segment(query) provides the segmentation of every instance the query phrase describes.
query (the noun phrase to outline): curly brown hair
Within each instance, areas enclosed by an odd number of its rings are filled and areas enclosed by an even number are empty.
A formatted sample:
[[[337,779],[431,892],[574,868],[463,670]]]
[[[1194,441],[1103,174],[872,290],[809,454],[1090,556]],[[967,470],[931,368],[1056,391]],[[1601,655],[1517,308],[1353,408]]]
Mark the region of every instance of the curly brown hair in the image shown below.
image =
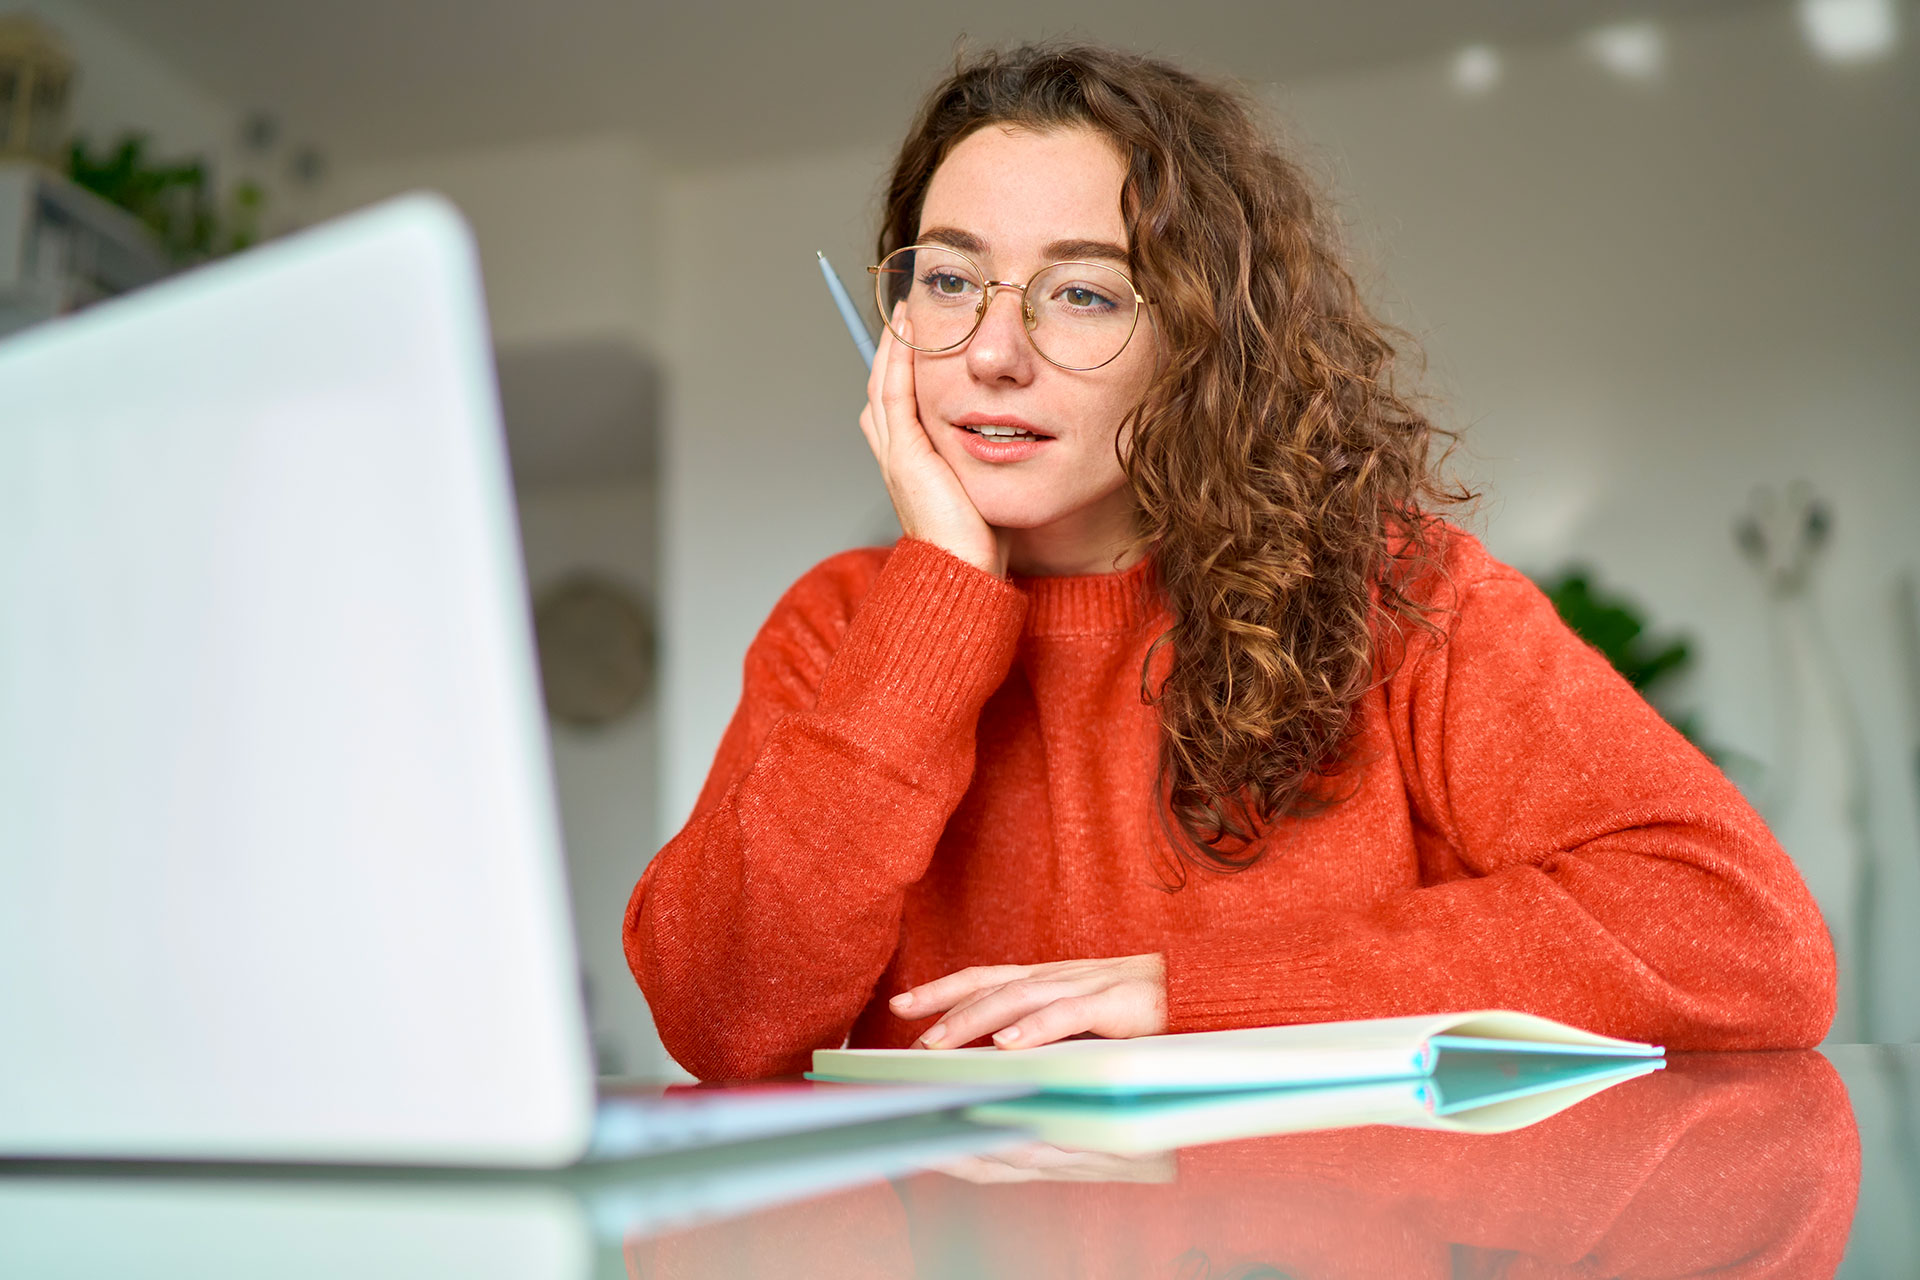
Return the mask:
[[[1144,286],[1169,355],[1115,440],[1138,510],[1135,549],[1148,549],[1175,623],[1153,646],[1172,645],[1171,670],[1156,691],[1142,668],[1142,697],[1157,703],[1162,731],[1157,811],[1176,859],[1156,850],[1168,889],[1185,884],[1187,866],[1240,871],[1261,857],[1263,827],[1331,804],[1359,697],[1379,678],[1376,621],[1398,636],[1402,620],[1435,629],[1412,585],[1440,560],[1437,507],[1474,496],[1440,480],[1435,438],[1451,441],[1391,379],[1396,331],[1370,317],[1305,172],[1282,152],[1243,90],[1204,81],[1162,61],[1088,45],[1037,44],[962,58],[927,100],[895,159],[878,240],[879,258],[916,240],[926,190],[938,165],[960,140],[989,123],[1037,130],[1089,127],[1113,141],[1128,166],[1121,199],[1134,278]]]

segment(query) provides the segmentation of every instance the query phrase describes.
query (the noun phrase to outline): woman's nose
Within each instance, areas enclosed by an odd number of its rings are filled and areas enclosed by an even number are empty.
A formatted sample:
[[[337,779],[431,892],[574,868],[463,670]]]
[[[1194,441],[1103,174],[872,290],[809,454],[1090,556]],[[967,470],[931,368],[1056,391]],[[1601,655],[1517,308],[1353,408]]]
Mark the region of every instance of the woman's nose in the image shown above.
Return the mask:
[[[1028,338],[1025,323],[1025,297],[1018,289],[1001,287],[988,298],[985,312],[967,350],[969,368],[976,378],[987,381],[1010,380],[1022,383],[1031,379],[1034,360],[1038,358]]]

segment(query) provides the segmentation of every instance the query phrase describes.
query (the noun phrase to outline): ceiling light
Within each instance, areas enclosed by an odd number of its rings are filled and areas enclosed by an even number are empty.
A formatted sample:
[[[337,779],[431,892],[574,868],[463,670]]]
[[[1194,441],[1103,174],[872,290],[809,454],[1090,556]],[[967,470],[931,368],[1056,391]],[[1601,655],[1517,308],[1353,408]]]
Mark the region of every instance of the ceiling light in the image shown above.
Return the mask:
[[[1503,67],[1498,51],[1482,43],[1462,48],[1454,57],[1451,72],[1451,79],[1455,88],[1463,93],[1475,95],[1486,93],[1494,88],[1501,78]]]
[[[1587,48],[1603,67],[1622,78],[1645,81],[1655,79],[1664,68],[1666,50],[1663,32],[1654,22],[1636,21],[1602,27],[1589,33],[1585,40]]]
[[[1895,0],[1800,0],[1798,11],[1802,28],[1809,43],[1820,56],[1835,62],[1859,62],[1885,56],[1896,46],[1898,34]]]

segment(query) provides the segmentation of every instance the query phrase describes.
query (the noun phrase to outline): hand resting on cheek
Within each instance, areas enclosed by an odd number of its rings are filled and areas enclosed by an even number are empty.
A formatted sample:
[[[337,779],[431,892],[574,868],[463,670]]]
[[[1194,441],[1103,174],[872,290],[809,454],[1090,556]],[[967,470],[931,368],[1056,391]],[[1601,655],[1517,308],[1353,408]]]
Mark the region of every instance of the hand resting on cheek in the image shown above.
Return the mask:
[[[868,404],[862,411],[858,423],[877,461],[904,535],[931,543],[988,572],[1004,577],[1007,571],[1008,551],[1005,534],[990,527],[975,507],[952,468],[935,450],[917,413],[912,350],[895,340],[891,329],[883,329],[868,385]],[[902,306],[896,308],[894,322],[911,334]]]

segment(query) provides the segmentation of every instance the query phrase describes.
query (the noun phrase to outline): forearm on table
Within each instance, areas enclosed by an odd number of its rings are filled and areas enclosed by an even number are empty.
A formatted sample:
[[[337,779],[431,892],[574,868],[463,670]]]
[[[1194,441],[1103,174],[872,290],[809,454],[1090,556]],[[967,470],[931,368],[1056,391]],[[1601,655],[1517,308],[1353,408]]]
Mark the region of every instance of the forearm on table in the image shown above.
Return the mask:
[[[927,758],[909,771],[879,759],[817,715],[791,717],[775,729],[755,766],[710,811],[700,814],[653,860],[629,904],[625,936],[630,963],[648,1000],[664,1043],[682,1064],[702,1078],[745,1078],[804,1069],[810,1049],[840,1044],[895,949],[904,891],[921,876],[970,772],[971,740],[930,745]]]
[[[1012,587],[940,550],[908,541],[895,548],[817,679],[797,667],[830,622],[779,609],[749,651],[743,696],[691,821],[652,863],[630,901],[624,934],[630,963],[651,1005],[663,1040],[681,1063],[704,1078],[758,1076],[802,1069],[810,1049],[842,1042],[896,947],[903,893],[924,873],[947,822],[973,778],[975,729],[981,708],[1008,671],[1024,617],[1025,601]]]
[[[1817,1044],[1831,1020],[1834,994],[1831,943],[1785,858],[1730,853],[1726,832],[1629,830],[1538,862],[1409,891],[1375,905],[1171,946],[1167,955],[1169,1031],[1182,1031],[1510,1007],[1614,1035],[1688,1048],[1786,1048]]]

